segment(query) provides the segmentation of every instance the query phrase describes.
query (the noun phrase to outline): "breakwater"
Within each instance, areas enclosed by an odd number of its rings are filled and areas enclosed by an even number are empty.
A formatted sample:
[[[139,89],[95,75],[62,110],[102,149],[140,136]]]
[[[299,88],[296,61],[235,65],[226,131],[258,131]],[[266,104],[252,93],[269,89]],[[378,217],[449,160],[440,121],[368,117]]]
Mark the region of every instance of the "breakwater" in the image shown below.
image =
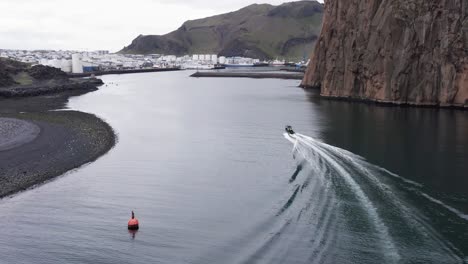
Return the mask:
[[[68,73],[67,75],[70,77],[78,78],[83,77],[89,77],[93,75],[96,76],[108,75],[113,74],[125,74],[138,73],[157,72],[178,71],[182,69],[178,68],[157,68],[155,69],[144,69],[124,70],[120,70],[100,71],[93,72],[79,73]]]
[[[289,79],[302,80],[304,73],[290,72],[197,72],[193,74],[192,73],[191,77],[221,77],[244,78],[254,78],[261,79],[270,78],[285,79]]]

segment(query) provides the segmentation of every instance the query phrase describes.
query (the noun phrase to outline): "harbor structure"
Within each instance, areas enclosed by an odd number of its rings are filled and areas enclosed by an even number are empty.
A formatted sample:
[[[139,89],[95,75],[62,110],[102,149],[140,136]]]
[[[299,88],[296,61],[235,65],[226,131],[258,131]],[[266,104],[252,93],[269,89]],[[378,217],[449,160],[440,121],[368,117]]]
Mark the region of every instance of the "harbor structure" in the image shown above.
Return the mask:
[[[83,55],[76,53],[72,55],[72,73],[83,73],[82,60],[81,62],[82,56]]]

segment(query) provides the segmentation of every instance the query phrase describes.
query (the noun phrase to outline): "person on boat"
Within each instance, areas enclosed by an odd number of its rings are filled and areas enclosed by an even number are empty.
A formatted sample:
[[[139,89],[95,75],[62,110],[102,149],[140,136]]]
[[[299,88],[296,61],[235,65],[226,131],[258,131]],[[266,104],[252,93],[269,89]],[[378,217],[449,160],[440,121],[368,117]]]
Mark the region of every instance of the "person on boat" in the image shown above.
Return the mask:
[[[295,133],[290,125],[288,125],[285,127],[285,131],[289,134],[291,135],[295,134]]]

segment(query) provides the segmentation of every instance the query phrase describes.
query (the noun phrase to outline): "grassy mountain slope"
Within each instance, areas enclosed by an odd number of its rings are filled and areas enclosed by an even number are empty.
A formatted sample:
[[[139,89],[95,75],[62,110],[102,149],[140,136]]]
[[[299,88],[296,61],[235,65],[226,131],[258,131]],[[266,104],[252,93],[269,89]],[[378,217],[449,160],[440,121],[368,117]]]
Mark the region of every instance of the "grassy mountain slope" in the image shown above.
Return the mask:
[[[173,54],[177,55],[215,53],[225,56],[244,56],[264,59],[279,57],[293,59],[301,58],[312,49],[320,32],[323,10],[323,5],[315,1],[298,1],[275,6],[267,4],[254,4],[233,12],[202,19],[187,21],[179,29],[165,35],[140,35],[128,46],[123,49],[120,53],[145,54],[155,53],[164,54]]]

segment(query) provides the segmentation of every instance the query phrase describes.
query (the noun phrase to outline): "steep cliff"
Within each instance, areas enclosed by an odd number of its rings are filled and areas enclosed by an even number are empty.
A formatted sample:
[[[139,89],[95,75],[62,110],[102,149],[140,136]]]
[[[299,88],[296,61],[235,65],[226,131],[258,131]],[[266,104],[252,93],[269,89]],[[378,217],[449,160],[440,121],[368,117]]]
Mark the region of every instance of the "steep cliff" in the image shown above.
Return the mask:
[[[320,37],[314,51],[302,85],[306,87],[320,87],[322,96],[360,99],[401,104],[452,106],[468,106],[468,0],[327,0],[325,4],[323,27]]]
[[[311,50],[317,39],[321,27],[323,4],[313,1],[297,1],[276,6],[265,4],[254,4],[233,12],[196,20],[187,21],[178,29],[165,35],[141,35],[134,39],[131,44],[123,49],[120,53],[130,53],[143,54],[154,53],[179,55],[194,54],[209,54],[214,53],[225,56],[244,56],[264,59],[280,57],[294,59],[302,59],[305,51]]]

